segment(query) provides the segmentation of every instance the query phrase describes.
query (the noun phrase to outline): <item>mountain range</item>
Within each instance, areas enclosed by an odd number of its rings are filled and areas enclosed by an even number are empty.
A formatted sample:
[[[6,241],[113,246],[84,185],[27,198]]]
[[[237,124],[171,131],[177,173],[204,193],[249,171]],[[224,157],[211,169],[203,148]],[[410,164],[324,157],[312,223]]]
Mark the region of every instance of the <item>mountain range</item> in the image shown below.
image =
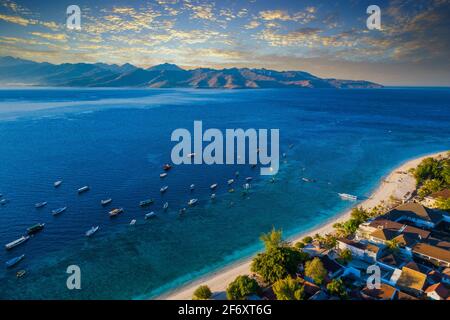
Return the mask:
[[[277,71],[265,69],[236,68],[222,69],[199,68],[190,70],[183,69],[174,64],[165,63],[145,69],[127,63],[122,65],[99,63],[75,63],[53,64],[46,62],[37,62],[6,56],[8,57],[0,57],[0,86],[41,86],[64,87],[138,87],[161,88],[221,88],[225,89],[264,88],[382,88],[380,84],[362,80],[323,79],[302,71]]]

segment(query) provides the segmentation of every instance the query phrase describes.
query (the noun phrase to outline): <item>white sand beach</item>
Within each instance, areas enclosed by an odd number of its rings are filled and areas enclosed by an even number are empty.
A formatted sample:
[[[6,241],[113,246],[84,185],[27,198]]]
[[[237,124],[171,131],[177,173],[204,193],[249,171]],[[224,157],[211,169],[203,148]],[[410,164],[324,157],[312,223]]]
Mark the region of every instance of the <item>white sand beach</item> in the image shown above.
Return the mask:
[[[407,173],[411,168],[415,168],[425,157],[437,157],[444,156],[447,151],[437,153],[428,155],[408,161],[395,169],[386,177],[382,179],[379,186],[367,201],[357,204],[365,209],[369,209],[383,203],[388,203],[392,197],[402,200],[406,199],[416,189],[416,183],[412,175]],[[200,285],[207,285],[213,293],[213,299],[226,299],[225,292],[227,285],[239,275],[250,274],[250,268],[251,260],[250,259],[233,264],[230,266],[207,275],[192,283],[161,296],[157,299],[178,300],[190,300],[195,289]],[[350,217],[351,211],[348,211],[318,227],[298,235],[287,240],[294,242],[301,240],[305,236],[317,234],[323,235],[333,231],[333,225],[337,222],[347,221]]]

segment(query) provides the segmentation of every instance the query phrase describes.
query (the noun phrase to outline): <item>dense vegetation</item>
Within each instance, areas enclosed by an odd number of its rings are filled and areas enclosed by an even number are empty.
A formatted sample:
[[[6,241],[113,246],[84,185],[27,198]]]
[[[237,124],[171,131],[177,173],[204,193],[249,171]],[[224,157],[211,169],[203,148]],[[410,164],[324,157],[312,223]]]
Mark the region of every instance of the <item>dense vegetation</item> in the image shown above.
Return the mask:
[[[305,265],[305,275],[313,280],[317,285],[322,285],[325,280],[327,275],[327,271],[323,265],[323,264],[319,258],[316,257],[310,261],[307,261]]]
[[[229,284],[226,291],[227,299],[232,300],[244,300],[249,296],[258,292],[259,290],[259,286],[256,280],[246,275],[242,275],[237,277],[234,281]]]
[[[418,165],[416,169],[412,170],[413,175],[416,179],[418,187],[418,195],[422,198],[440,190],[446,189],[450,187],[450,151],[445,158],[444,156],[442,159],[426,158]],[[438,203],[438,206],[444,208],[449,206],[448,201],[442,200],[442,203]]]
[[[193,296],[193,300],[207,300],[211,298],[212,294],[212,293],[209,287],[205,285],[201,285],[194,291]]]
[[[304,287],[302,284],[302,280],[298,279],[299,278],[294,279],[289,276],[287,278],[276,281],[273,285],[272,289],[278,300],[303,300],[304,296]]]

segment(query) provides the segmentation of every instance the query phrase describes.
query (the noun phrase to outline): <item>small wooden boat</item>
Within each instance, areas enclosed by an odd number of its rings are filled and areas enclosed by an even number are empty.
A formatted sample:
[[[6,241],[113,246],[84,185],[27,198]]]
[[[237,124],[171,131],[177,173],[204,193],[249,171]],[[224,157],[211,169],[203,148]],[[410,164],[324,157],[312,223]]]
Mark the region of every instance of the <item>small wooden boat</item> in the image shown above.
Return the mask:
[[[133,219],[130,221],[130,225],[135,225],[136,223],[136,219]]]
[[[227,182],[228,185],[230,185],[234,183],[234,179],[229,179]]]
[[[232,188],[227,191],[230,193],[234,193],[235,191],[236,190]]]
[[[89,186],[84,186],[82,187],[77,190],[78,194],[80,194],[88,191],[90,188]]]
[[[145,218],[146,220],[152,218],[156,217],[155,211],[154,213],[153,211],[145,214]]]
[[[123,208],[117,208],[115,209],[114,209],[109,212],[109,216],[112,217],[114,217],[118,215],[124,211]]]
[[[20,256],[18,256],[13,258],[5,262],[7,268],[11,268],[17,264],[22,260],[24,259],[25,255],[23,254]]]
[[[36,203],[35,206],[36,209],[41,208],[47,205],[47,204],[46,200],[45,202]]]
[[[192,192],[195,188],[195,185],[193,184],[190,185],[190,189]]]
[[[22,278],[26,273],[26,270],[20,270],[16,273],[16,277],[18,278]]]
[[[94,228],[94,226],[91,228],[85,233],[87,237],[89,237],[93,235],[94,233],[98,231],[99,227],[100,226],[95,226]]]
[[[27,241],[30,237],[31,236],[23,236],[5,245],[5,249],[8,250],[10,250],[15,247]]]
[[[165,171],[169,171],[172,167],[170,164],[166,164],[163,166],[163,170]]]
[[[198,199],[193,198],[195,199],[190,199],[188,203],[189,206],[193,206],[197,204],[198,200]]]
[[[161,173],[160,176],[160,178],[164,178],[169,174],[165,173]]]
[[[54,187],[57,188],[62,184],[62,180],[57,180],[59,181],[54,182]]]
[[[29,235],[34,234],[40,231],[44,228],[45,224],[43,223],[38,223],[32,226],[27,229],[27,234]]]
[[[139,207],[145,207],[150,205],[154,203],[154,200],[152,199],[149,199],[141,201],[139,205],[141,206]]]
[[[0,205],[5,205],[9,202],[8,201],[7,199],[3,199],[1,200],[0,201]]]
[[[211,185],[210,188],[212,190],[216,189],[218,186],[218,185],[219,184],[215,183]]]
[[[246,181],[249,182],[253,180],[253,177],[246,177]]]
[[[246,190],[250,189],[250,185],[251,184],[247,183],[243,185],[243,188]]]
[[[186,208],[183,208],[179,210],[179,215],[182,215],[186,212]]]
[[[105,206],[111,203],[112,202],[112,198],[107,198],[109,199],[101,200],[101,205],[104,206]]]
[[[63,207],[53,210],[52,211],[52,215],[54,216],[58,215],[63,212],[66,211],[67,207]]]
[[[214,193],[213,194],[212,193],[210,197],[213,201],[216,197],[216,194]]]
[[[169,206],[168,202],[165,202],[163,206],[164,211],[166,211],[167,210]]]
[[[160,191],[161,193],[165,193],[169,187],[168,186],[164,186],[162,187],[161,187]]]

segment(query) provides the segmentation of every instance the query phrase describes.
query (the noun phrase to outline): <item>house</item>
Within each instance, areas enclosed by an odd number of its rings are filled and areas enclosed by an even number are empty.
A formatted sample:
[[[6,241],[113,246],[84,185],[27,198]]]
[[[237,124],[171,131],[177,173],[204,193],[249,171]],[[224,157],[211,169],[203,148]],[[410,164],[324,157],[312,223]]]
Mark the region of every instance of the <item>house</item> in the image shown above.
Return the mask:
[[[450,251],[442,248],[425,243],[419,241],[412,249],[413,254],[418,257],[429,261],[434,264],[438,266],[450,267]]]
[[[351,251],[353,257],[356,257],[363,260],[370,262],[375,262],[381,251],[380,247],[373,244],[354,241],[346,238],[338,238],[337,241],[338,248],[341,250],[347,249]]]
[[[397,292],[396,300],[417,300],[419,299],[415,297],[404,292],[400,291]]]
[[[396,288],[384,283],[380,283],[380,288],[376,289],[377,288],[371,289],[366,286],[361,291],[361,296],[366,299],[371,300],[393,300],[395,296],[396,292]]]
[[[437,283],[428,287],[425,291],[426,295],[430,298],[434,300],[447,300],[447,299],[450,295],[450,293],[448,289],[441,283]]]
[[[446,267],[448,268],[446,268],[441,272],[442,278],[442,282],[446,284],[450,284],[450,268]]]
[[[325,269],[328,271],[327,276],[329,280],[330,280],[336,277],[343,271],[343,267],[334,260],[332,259],[327,255],[319,257]]]
[[[404,265],[405,261],[399,257],[392,254],[388,254],[376,260],[378,264],[387,268],[394,269],[398,269],[402,267]]]
[[[423,288],[426,282],[427,278],[426,274],[412,268],[405,265],[401,270],[401,274],[396,283],[397,287],[403,291],[412,294],[416,296],[420,296],[423,292]]]
[[[424,206],[419,203],[413,202],[408,202],[397,207],[386,213],[385,217],[390,220],[397,221],[395,222],[404,221],[409,221],[418,226],[423,227],[429,228],[433,228],[442,221],[444,220],[442,212],[434,209],[428,208]]]
[[[435,208],[438,199],[448,200],[450,197],[450,189],[445,189],[437,192],[435,192],[428,196],[426,196],[422,202],[425,206],[432,208]]]

